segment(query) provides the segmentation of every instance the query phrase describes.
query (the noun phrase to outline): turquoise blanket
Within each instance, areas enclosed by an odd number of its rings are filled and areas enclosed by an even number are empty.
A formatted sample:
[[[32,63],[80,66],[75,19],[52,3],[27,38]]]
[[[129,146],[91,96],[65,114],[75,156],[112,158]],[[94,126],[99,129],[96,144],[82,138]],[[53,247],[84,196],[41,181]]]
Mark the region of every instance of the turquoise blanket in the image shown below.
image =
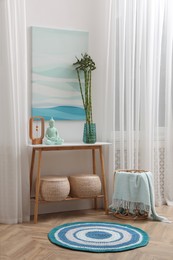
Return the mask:
[[[137,208],[141,213],[145,211],[146,212],[148,213],[149,217],[153,219],[154,220],[159,221],[170,222],[164,217],[160,216],[156,213],[155,206],[153,178],[153,176],[151,172],[134,173],[120,172],[115,172],[114,190],[112,198],[112,203],[110,206],[110,210],[114,211],[118,211],[120,209],[128,209],[131,214],[135,214],[134,213]]]

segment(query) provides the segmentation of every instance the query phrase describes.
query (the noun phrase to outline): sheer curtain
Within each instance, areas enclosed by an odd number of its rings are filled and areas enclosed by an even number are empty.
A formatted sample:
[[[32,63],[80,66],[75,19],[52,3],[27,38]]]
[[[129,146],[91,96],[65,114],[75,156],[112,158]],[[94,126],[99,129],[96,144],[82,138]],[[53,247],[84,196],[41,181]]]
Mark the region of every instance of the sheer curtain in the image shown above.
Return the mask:
[[[172,91],[173,87],[172,77],[173,73],[173,17],[172,13],[173,7],[173,1],[169,0],[109,0],[108,44],[107,59],[107,80],[104,92],[105,115],[104,120],[110,131],[105,131],[110,140],[111,132],[115,133],[112,139],[114,159],[112,159],[115,168],[134,169],[144,169],[153,172],[155,183],[155,195],[157,205],[166,203],[173,206],[173,139],[172,135],[173,123],[172,113],[173,107],[172,101],[173,97]]]
[[[0,134],[0,223],[4,223],[8,224],[19,223],[29,220],[30,207],[29,196],[29,168],[26,144],[27,144],[27,94],[27,63],[26,34],[25,11],[25,0],[0,0],[0,29],[1,33],[0,42],[0,83],[1,87],[0,102],[0,119],[1,123]]]

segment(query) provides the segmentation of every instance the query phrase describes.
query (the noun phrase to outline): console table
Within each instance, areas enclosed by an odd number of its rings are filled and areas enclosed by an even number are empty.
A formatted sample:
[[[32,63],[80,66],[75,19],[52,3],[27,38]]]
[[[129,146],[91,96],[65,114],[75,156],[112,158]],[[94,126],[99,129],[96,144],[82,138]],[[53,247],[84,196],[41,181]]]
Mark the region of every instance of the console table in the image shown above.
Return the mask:
[[[108,204],[106,186],[106,182],[104,164],[103,152],[102,150],[103,146],[108,145],[109,145],[109,143],[103,142],[97,142],[93,144],[75,143],[65,143],[61,145],[46,145],[42,144],[38,145],[30,145],[28,146],[32,148],[32,154],[30,170],[30,193],[32,188],[33,174],[34,164],[35,160],[36,152],[38,152],[38,163],[37,167],[36,184],[35,200],[34,217],[34,223],[37,223],[38,219],[38,210],[39,200],[40,182],[41,170],[42,152],[55,151],[59,151],[72,150],[70,151],[79,150],[90,150],[92,153],[92,162],[93,174],[96,174],[96,160],[95,155],[96,149],[99,153],[99,156],[101,169],[101,173],[102,191],[103,194],[98,196],[94,198],[95,204],[95,208],[97,208],[97,198],[100,198],[99,197],[104,199],[104,205],[105,213],[108,214]],[[69,197],[65,200],[83,199],[81,198],[74,198]],[[87,198],[90,199],[92,198]]]

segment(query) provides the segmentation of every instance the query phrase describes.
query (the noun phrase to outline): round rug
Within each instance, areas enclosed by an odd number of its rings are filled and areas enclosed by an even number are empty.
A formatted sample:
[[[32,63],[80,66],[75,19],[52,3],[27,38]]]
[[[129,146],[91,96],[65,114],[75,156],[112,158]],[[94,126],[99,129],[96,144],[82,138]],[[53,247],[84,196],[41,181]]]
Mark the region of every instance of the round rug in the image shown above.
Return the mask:
[[[107,222],[73,222],[75,223],[70,223],[58,226],[54,228],[49,232],[48,237],[51,242],[62,247],[75,250],[101,253],[104,252],[117,252],[124,251],[137,248],[142,247],[147,245],[149,240],[147,233],[140,229],[133,226]]]

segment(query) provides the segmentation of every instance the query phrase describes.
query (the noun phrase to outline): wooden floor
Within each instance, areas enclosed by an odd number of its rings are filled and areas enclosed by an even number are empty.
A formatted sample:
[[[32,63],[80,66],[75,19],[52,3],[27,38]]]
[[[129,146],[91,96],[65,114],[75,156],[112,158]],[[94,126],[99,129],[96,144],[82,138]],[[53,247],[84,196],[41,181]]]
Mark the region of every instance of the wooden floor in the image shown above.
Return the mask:
[[[67,260],[116,260],[114,259],[123,260],[127,259],[130,260],[173,260],[173,222],[169,224],[167,223],[156,222],[148,220],[138,221],[119,220],[111,215],[105,215],[103,211],[90,210],[90,211],[71,212],[42,215],[39,216],[38,224],[33,224],[33,220],[29,223],[14,225],[0,225],[0,260]],[[75,222],[78,221],[101,221],[122,223],[126,224],[130,224],[140,228],[147,232],[150,238],[149,244],[147,246],[132,250],[118,253],[91,253],[68,250],[57,246],[49,242],[47,235],[51,229],[58,225],[71,222]],[[156,209],[157,213],[166,217],[173,221],[173,207],[163,206]]]

